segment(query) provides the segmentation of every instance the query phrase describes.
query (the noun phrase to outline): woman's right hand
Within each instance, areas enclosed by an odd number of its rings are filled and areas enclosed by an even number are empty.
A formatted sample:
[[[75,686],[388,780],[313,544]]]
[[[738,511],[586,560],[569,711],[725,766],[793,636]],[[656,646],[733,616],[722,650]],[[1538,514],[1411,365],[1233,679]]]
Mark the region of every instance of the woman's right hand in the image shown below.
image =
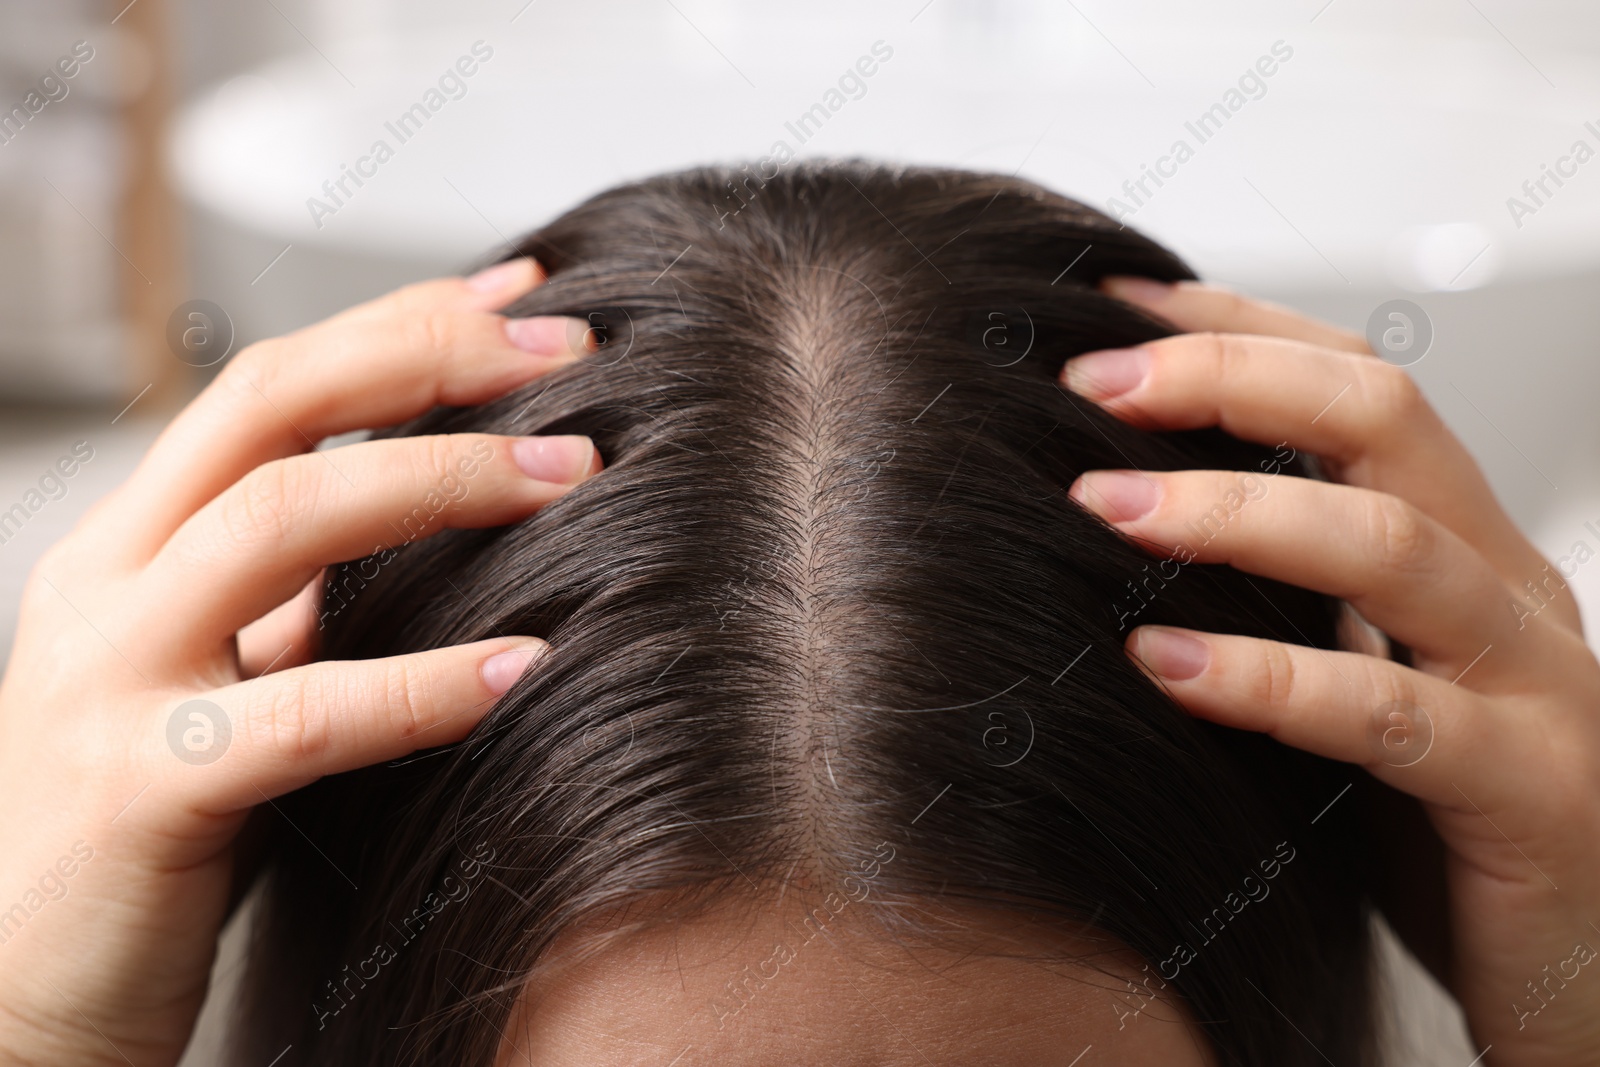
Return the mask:
[[[542,281],[537,265],[522,258],[481,273],[412,286],[296,334],[246,348],[166,430],[128,482],[96,506],[34,569],[24,594],[19,628],[0,699],[0,1063],[172,1065],[189,1041],[230,897],[231,843],[251,809],[319,778],[461,739],[545,646],[519,635],[376,661],[312,663],[321,569],[449,528],[517,522],[599,469],[597,452],[585,437],[511,438],[474,434],[380,440],[314,453],[317,440],[356,429],[395,424],[435,406],[483,403],[570,362],[586,350],[584,323],[560,318],[509,320],[495,313]]]

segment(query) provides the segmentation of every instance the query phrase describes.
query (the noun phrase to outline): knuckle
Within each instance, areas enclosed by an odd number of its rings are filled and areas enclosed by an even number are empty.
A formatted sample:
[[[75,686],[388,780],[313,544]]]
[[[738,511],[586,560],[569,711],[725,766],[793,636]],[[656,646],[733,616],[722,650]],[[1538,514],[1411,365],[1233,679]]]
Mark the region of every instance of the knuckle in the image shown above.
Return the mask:
[[[332,734],[330,717],[317,706],[316,694],[291,686],[274,687],[264,704],[248,716],[252,747],[262,747],[279,758],[292,763],[318,760],[331,746]]]
[[[460,334],[458,316],[442,310],[433,305],[421,310],[407,320],[411,325],[413,343],[428,353],[447,355],[455,352]]]
[[[1420,695],[1416,687],[1401,670],[1380,670],[1372,673],[1370,698],[1373,708],[1380,708],[1394,703],[1418,708]]]
[[[1154,341],[1144,346],[1152,355],[1153,362],[1159,364],[1164,360],[1180,361],[1175,366],[1184,368],[1180,378],[1184,384],[1195,381],[1214,382],[1224,373],[1233,355],[1234,341],[1226,333],[1209,330],[1171,336]],[[1152,378],[1156,378],[1156,370],[1152,367]]]
[[[1436,535],[1428,520],[1410,504],[1393,496],[1378,495],[1368,510],[1368,544],[1375,555],[1378,567],[1385,573],[1406,575],[1426,571],[1433,557],[1436,547]]]
[[[1595,821],[1596,782],[1600,780],[1600,755],[1592,746],[1571,736],[1571,731],[1553,730],[1543,741],[1541,754],[1550,769],[1547,778],[1553,815],[1569,825],[1591,825]]]
[[[53,543],[44,550],[28,570],[28,583],[33,584],[48,580],[59,583],[58,577],[70,570],[72,566],[72,549],[70,540],[60,540]]]
[[[417,524],[417,528],[425,528],[440,520],[445,513],[460,513],[470,490],[459,472],[466,469],[469,443],[477,438],[473,435],[430,435],[397,442],[400,463],[410,465],[418,491],[406,521]]]
[[[43,609],[49,586],[62,587],[63,575],[71,570],[63,544],[58,542],[47,549],[28,570],[19,604],[19,614],[30,617]]]
[[[441,434],[417,438],[419,453],[416,461],[435,486],[456,473],[458,464],[476,439],[475,435],[459,434],[453,435]]]
[[[88,505],[79,521],[73,527],[72,534],[80,536],[102,522],[120,498],[119,491],[114,491]]]
[[[1329,324],[1318,320],[1314,320],[1316,324],[1327,330],[1333,340],[1333,346],[1342,350],[1365,355],[1374,354],[1364,335],[1351,330]]]
[[[1236,323],[1242,320],[1251,309],[1251,302],[1238,291],[1230,287],[1212,283],[1205,286],[1205,296],[1209,303],[1212,322]]]
[[[19,617],[46,618],[65,603],[87,605],[86,599],[99,599],[111,577],[99,556],[99,550],[91,544],[82,542],[70,535],[49,545],[26,571],[17,608]],[[114,632],[122,619],[106,619],[100,624]]]
[[[390,665],[384,678],[386,691],[378,696],[387,712],[387,721],[391,737],[401,740],[407,740],[420,734],[432,723],[426,709],[432,706],[436,686],[432,673],[424,663],[410,657],[401,657]]]
[[[1412,427],[1428,408],[1425,397],[1413,378],[1402,369],[1380,361],[1361,362],[1365,405],[1373,432],[1391,432],[1395,427]]]
[[[259,385],[269,380],[284,361],[286,356],[287,342],[286,338],[272,338],[250,344],[242,349],[224,364],[217,377],[219,385],[232,387],[245,392],[252,392],[252,384]]]
[[[1216,381],[1231,382],[1239,378],[1248,365],[1249,357],[1248,339],[1235,334],[1218,333],[1210,335],[1214,340],[1215,352],[1213,369]]]
[[[1295,660],[1293,654],[1283,645],[1275,641],[1265,641],[1262,646],[1262,668],[1255,674],[1257,690],[1254,696],[1262,706],[1276,713],[1287,711],[1291,708],[1297,682]]]
[[[222,496],[218,504],[222,528],[232,542],[244,544],[274,543],[282,541],[295,528],[306,498],[314,494],[314,480],[302,473],[303,465],[286,460],[278,460],[259,466]]]

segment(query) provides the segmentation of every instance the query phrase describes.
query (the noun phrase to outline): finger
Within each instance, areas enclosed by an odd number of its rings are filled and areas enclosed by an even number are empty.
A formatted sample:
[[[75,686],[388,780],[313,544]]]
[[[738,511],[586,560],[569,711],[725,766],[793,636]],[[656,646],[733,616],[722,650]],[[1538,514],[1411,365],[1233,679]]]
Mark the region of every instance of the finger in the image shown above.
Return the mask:
[[[1232,334],[1187,334],[1133,348],[1090,353],[1067,362],[1065,384],[1130,423],[1152,429],[1173,430],[1217,426],[1240,438],[1322,456],[1336,480],[1401,497],[1463,538],[1487,558],[1510,588],[1518,591],[1529,577],[1565,584],[1505,514],[1473,458],[1439,418],[1408,373],[1386,363],[1297,341]],[[1575,626],[1575,601],[1569,596],[1555,598],[1556,614]]]
[[[183,524],[139,579],[149,602],[162,604],[161,634],[164,646],[184,649],[225,640],[294,595],[325,565],[370,557],[448,528],[479,528],[519,521],[600,469],[598,455],[589,438],[576,436],[513,438],[477,433],[380,440],[273,462],[258,468]]]
[[[320,571],[296,596],[240,630],[237,642],[240,676],[249,678],[310,663],[316,656],[321,619],[320,607],[324,573]]]
[[[147,560],[183,521],[254,468],[272,460],[307,451],[324,438],[349,431],[394,424],[439,405],[473,405],[492,399],[570,362],[589,349],[587,323],[566,317],[510,320],[491,311],[523,295],[541,279],[536,265],[525,259],[501,265],[475,279],[441,279],[410,286],[290,336],[258,344],[240,353],[202,394],[162,434],[115,501],[106,526],[116,526],[119,549],[128,559]]]
[[[1171,554],[1176,563],[1218,563],[1344,599],[1373,624],[1409,646],[1433,668],[1452,677],[1472,666],[1474,688],[1489,689],[1523,680],[1544,665],[1543,643],[1526,638],[1497,575],[1468,544],[1402,500],[1368,490],[1298,478],[1226,471],[1143,472],[1099,471],[1085,473],[1070,489],[1071,497],[1128,536]]]
[[[1195,281],[1164,283],[1145,278],[1114,276],[1102,279],[1101,287],[1111,296],[1140,307],[1173,324],[1181,332],[1222,332],[1271,335],[1369,356],[1372,352],[1364,338],[1353,332],[1322,323],[1281,306],[1243,296],[1224,287]]]
[[[1467,807],[1453,782],[1472,781],[1497,805],[1504,787],[1517,788],[1515,781],[1503,781],[1499,768],[1517,766],[1518,731],[1508,729],[1487,699],[1466,689],[1392,662],[1350,652],[1330,651],[1236,635],[1222,635],[1162,626],[1141,626],[1130,634],[1126,647],[1130,656],[1193,715],[1229,727],[1268,734],[1285,744],[1332,759],[1360,765],[1388,783],[1423,800],[1452,808]]]
[[[463,739],[489,709],[547,649],[546,643],[530,637],[502,638],[377,660],[319,662],[219,689],[191,708],[186,704],[166,712],[161,724],[164,748],[177,735],[169,777],[197,810],[214,815],[236,812],[301,787],[325,775],[347,771]],[[168,727],[172,716],[180,717],[176,732]]]

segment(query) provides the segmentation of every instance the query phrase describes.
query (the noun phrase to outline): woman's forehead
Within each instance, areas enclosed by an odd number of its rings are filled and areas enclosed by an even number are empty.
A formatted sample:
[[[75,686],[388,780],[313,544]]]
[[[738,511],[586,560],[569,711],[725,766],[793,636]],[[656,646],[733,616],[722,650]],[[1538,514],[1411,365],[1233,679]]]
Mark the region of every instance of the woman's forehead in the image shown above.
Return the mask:
[[[1159,1067],[1206,1067],[1205,1043],[1153,971],[1106,938],[1067,937],[1003,912],[946,910],[943,918],[963,924],[950,941],[890,937],[865,902],[830,894],[827,904],[791,896],[781,903],[728,902],[673,921],[636,926],[568,965],[546,969],[530,984],[507,1029],[498,1066],[604,1067],[658,1063],[664,1066],[771,1064],[780,1056],[790,1066],[850,1064],[917,1067],[941,1063],[1061,1067],[1097,1063]]]

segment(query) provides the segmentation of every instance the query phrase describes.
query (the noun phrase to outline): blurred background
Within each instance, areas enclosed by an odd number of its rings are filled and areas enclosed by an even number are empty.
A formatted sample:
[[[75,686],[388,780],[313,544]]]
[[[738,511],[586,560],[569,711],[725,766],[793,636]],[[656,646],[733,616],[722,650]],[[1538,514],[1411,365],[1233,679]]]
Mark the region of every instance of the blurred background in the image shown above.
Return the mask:
[[[1600,427],[1591,410],[1600,384],[1600,300],[1600,8],[1573,0],[1281,0],[1195,4],[1190,0],[392,0],[12,0],[0,9],[0,652],[10,647],[17,595],[32,560],[128,472],[159,427],[233,352],[411,280],[463,269],[585,196],[619,181],[693,163],[768,157],[780,141],[798,157],[854,155],[1016,172],[1116,214],[1182,253],[1203,274],[1362,330],[1386,301],[1411,300],[1433,339],[1410,371],[1481,462],[1505,504],[1552,558],[1600,537]],[[1472,1055],[1443,1002],[1424,988],[1405,1010],[1415,1062],[1466,1064]],[[1600,603],[1600,565],[1572,578],[1592,620]],[[92,453],[69,480],[49,474],[75,448]],[[840,83],[862,56],[874,56],[874,74]]]

